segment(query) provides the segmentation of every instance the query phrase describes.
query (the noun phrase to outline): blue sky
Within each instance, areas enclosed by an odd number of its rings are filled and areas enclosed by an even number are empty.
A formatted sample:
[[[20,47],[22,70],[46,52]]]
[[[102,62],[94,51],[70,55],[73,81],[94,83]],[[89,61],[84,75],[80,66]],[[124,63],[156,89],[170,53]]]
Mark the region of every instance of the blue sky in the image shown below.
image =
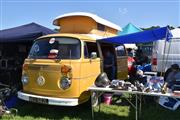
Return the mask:
[[[53,29],[56,27],[51,24],[54,18],[65,13],[74,12],[89,12],[93,13],[118,25],[121,27],[123,27],[130,22],[134,24],[139,27],[147,27],[159,25],[160,26],[172,25],[176,27],[180,25],[180,0],[1,0],[0,11],[0,29],[5,29],[29,23],[34,22]]]

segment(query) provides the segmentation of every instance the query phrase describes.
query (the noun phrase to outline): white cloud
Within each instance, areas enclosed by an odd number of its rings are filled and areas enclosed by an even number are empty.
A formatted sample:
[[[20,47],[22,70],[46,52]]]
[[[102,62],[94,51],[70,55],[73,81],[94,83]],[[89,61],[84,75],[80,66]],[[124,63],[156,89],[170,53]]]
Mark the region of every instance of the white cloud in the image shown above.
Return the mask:
[[[124,15],[128,13],[128,9],[126,8],[119,8],[118,11],[120,14]]]

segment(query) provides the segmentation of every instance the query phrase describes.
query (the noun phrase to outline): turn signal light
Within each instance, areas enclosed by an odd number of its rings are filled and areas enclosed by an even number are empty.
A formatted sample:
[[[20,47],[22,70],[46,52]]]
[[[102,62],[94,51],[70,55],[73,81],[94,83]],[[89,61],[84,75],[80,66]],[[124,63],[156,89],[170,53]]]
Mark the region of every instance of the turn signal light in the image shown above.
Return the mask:
[[[68,66],[65,65],[61,67],[61,72],[64,74],[66,74],[71,71],[71,68]]]
[[[23,64],[23,70],[27,70],[28,69],[28,65],[27,64]]]

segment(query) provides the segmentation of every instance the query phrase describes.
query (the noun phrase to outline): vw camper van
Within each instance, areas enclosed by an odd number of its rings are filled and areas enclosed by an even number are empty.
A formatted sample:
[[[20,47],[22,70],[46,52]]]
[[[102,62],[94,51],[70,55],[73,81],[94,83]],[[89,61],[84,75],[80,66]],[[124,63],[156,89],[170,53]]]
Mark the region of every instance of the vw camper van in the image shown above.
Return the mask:
[[[56,18],[53,22],[54,25],[60,26],[59,32],[55,34],[46,35],[39,38],[35,41],[30,51],[28,58],[24,62],[22,76],[23,90],[18,92],[18,98],[23,100],[37,103],[44,104],[63,106],[75,106],[85,102],[90,98],[90,93],[88,90],[89,87],[93,85],[96,79],[104,70],[104,63],[103,65],[105,51],[109,50],[114,56],[115,79],[126,79],[128,74],[127,65],[127,58],[126,51],[124,45],[120,44],[114,44],[106,43],[98,41],[98,39],[115,36],[121,28],[114,24],[91,13],[73,13],[65,14]]]

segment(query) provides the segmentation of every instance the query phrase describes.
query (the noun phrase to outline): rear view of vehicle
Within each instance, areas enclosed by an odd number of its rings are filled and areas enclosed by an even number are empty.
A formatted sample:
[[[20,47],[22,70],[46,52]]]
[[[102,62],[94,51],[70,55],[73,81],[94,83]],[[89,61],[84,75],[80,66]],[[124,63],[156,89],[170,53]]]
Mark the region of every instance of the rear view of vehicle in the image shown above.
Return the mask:
[[[173,38],[168,42],[164,40],[161,40],[154,42],[153,48],[152,59],[151,64],[152,62],[152,71],[157,71],[159,73],[164,72],[173,64],[179,64],[180,66],[180,48],[179,50],[180,42],[180,30],[179,28],[175,28],[177,29],[171,30],[171,32],[173,36]]]

